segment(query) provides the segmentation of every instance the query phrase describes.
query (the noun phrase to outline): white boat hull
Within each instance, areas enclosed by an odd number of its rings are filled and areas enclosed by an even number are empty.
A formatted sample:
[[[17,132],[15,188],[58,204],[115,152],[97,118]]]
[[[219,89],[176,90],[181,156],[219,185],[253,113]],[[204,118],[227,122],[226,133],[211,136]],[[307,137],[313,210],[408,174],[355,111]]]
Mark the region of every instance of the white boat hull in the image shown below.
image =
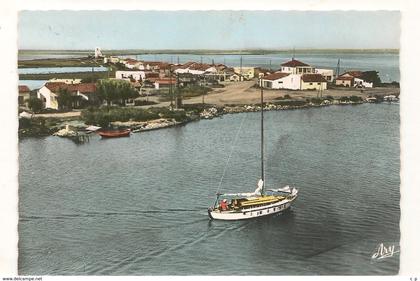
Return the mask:
[[[209,209],[208,212],[210,219],[221,220],[242,220],[255,218],[259,217],[268,216],[283,212],[291,207],[293,201],[297,198],[297,194],[291,198],[282,200],[281,201],[270,204],[264,206],[240,210],[222,211],[215,209],[216,210]]]

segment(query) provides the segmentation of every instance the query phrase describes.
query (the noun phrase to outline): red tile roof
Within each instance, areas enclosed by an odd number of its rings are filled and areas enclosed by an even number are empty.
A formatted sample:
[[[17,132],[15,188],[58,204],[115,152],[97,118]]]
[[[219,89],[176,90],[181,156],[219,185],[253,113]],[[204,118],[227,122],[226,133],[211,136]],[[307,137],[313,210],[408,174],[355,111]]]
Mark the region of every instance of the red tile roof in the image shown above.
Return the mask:
[[[359,78],[363,76],[363,72],[361,71],[348,71],[344,73],[339,76],[347,75],[346,74],[354,77]]]
[[[199,70],[204,71],[211,67],[209,64],[195,63],[191,65],[190,64],[189,69],[194,70]]]
[[[129,59],[131,58],[125,60],[125,61],[127,64],[134,65],[138,63],[142,63],[141,62],[134,59]]]
[[[154,82],[162,85],[171,85],[169,84],[175,85],[177,81],[175,80],[177,79],[171,78],[173,79],[167,78],[161,78],[163,79],[159,79]]]
[[[196,63],[194,62],[188,62],[184,64],[178,67],[178,68],[183,69],[185,69],[189,67],[194,64]]]
[[[73,90],[74,92],[78,91],[82,93],[94,93],[96,90],[96,84],[94,83],[81,83],[79,84],[74,84],[68,85],[68,90],[72,92]]]
[[[146,65],[152,66],[156,66],[160,68],[169,68],[170,64],[166,62],[152,61],[144,61],[143,63]]]
[[[145,72],[145,77],[146,79],[153,78],[157,78],[159,77],[159,73],[153,72]]]
[[[276,72],[277,73],[270,74],[263,77],[264,80],[271,80],[271,81],[280,79],[289,75],[290,75],[290,73]]]
[[[283,66],[290,67],[305,66],[309,66],[309,65],[297,60],[293,59],[289,61],[282,64],[280,65]]]
[[[56,93],[61,89],[66,89],[71,92],[76,92],[78,91],[82,93],[92,93],[96,91],[96,84],[94,83],[89,83],[71,84],[67,84],[63,82],[47,82],[45,85],[51,92]]]
[[[67,85],[63,82],[46,82],[44,86],[50,90],[52,92],[56,92],[61,88],[66,86],[63,85]]]
[[[302,77],[302,81],[305,82],[327,82],[324,77],[320,74],[303,74]]]
[[[30,92],[30,88],[29,90],[28,86],[24,85],[19,85],[18,88],[19,93],[24,92]]]

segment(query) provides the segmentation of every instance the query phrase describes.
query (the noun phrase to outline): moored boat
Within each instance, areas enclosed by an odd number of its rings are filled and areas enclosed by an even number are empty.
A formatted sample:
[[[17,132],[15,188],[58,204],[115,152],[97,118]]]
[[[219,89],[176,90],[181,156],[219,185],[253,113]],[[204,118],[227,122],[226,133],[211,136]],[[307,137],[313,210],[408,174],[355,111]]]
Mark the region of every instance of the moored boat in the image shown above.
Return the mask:
[[[123,130],[104,130],[98,131],[98,134],[103,138],[111,138],[122,137],[126,137],[130,136],[130,129],[127,129]]]

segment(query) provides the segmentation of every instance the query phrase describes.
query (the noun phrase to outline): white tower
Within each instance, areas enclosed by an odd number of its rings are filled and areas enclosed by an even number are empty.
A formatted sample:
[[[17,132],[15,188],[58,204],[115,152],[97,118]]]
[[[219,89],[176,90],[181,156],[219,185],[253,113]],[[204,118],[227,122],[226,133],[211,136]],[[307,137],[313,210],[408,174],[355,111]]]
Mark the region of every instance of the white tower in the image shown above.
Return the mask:
[[[96,47],[95,50],[95,58],[103,57],[101,50],[99,47]]]

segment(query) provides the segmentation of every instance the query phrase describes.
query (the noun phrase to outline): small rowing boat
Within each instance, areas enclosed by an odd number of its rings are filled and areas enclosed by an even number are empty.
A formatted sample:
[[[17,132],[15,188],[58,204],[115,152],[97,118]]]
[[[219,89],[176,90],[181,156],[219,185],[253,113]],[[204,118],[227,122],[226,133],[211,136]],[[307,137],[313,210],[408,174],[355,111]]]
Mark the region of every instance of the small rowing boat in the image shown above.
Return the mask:
[[[111,138],[122,137],[126,137],[130,136],[130,129],[127,129],[123,130],[106,130],[98,131],[98,134],[103,138]]]

